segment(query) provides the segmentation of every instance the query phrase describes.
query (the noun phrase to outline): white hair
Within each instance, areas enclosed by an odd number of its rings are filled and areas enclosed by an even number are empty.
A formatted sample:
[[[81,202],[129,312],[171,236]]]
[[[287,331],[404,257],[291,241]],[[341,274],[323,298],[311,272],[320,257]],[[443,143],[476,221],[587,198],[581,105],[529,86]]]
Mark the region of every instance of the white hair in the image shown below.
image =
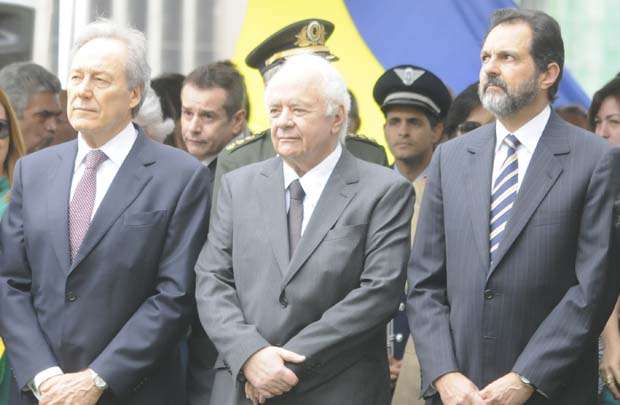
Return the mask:
[[[133,121],[142,127],[150,137],[159,142],[163,142],[167,136],[174,130],[175,123],[171,118],[163,119],[163,115],[159,98],[153,89],[149,87],[145,95],[144,101],[137,115],[134,117]]]
[[[273,86],[279,82],[286,80],[293,80],[300,83],[311,84],[319,93],[326,106],[326,115],[331,117],[336,113],[339,107],[343,107],[344,111],[343,123],[339,135],[340,142],[343,142],[347,133],[348,121],[348,114],[350,110],[351,101],[348,93],[346,84],[340,72],[324,58],[313,54],[301,54],[289,57],[268,82],[265,91],[265,104],[269,107],[269,101],[273,95]]]
[[[90,41],[99,38],[106,38],[118,40],[125,44],[127,49],[127,58],[125,62],[126,78],[128,89],[132,90],[138,87],[141,89],[141,99],[137,106],[132,109],[132,116],[136,115],[145,99],[145,89],[149,88],[151,70],[147,58],[147,47],[145,35],[141,31],[128,27],[123,27],[115,24],[109,20],[105,19],[97,19],[96,21],[88,24],[78,36],[73,46],[72,53],[72,57],[83,46]]]

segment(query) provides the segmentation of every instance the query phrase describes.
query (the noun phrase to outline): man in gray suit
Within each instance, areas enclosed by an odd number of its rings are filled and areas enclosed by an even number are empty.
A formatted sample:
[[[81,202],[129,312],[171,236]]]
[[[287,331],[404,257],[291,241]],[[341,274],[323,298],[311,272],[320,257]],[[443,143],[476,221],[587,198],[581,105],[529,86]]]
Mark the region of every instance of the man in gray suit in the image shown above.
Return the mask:
[[[146,42],[143,33],[104,22],[95,22],[87,26],[77,40],[71,65],[68,88],[68,118],[79,133],[77,140],[50,147],[26,156],[16,165],[11,202],[1,225],[0,282],[0,333],[5,341],[15,377],[12,404],[131,405],[167,405],[181,402],[184,391],[179,344],[188,327],[192,311],[194,279],[193,268],[208,229],[210,178],[208,170],[188,154],[152,141],[131,122],[143,101],[151,71],[146,60]]]
[[[197,262],[197,300],[201,321],[219,351],[211,403],[220,405],[239,404],[262,402],[269,397],[269,404],[358,404],[383,405],[389,402],[390,392],[388,367],[385,352],[385,325],[397,307],[409,250],[412,186],[391,170],[355,158],[341,146],[346,133],[349,98],[343,78],[326,60],[314,55],[299,55],[290,58],[268,83],[265,98],[271,121],[271,135],[279,156],[228,173],[223,177],[219,201],[207,242]]]
[[[596,404],[597,351],[596,341],[618,295],[618,274],[612,254],[614,203],[618,198],[618,182],[620,178],[620,155],[595,136],[565,122],[549,109],[561,77],[564,55],[559,25],[548,15],[536,11],[505,9],[495,12],[481,52],[480,96],[485,108],[494,114],[498,121],[437,147],[431,164],[417,234],[408,269],[410,285],[408,311],[422,370],[422,391],[430,403],[461,404]]]

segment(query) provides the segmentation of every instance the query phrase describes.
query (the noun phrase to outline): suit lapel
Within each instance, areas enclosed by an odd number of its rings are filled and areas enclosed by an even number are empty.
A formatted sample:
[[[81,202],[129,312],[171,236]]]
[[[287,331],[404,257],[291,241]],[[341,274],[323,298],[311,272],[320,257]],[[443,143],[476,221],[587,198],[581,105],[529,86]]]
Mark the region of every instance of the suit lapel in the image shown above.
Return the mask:
[[[152,176],[146,168],[156,162],[150,151],[150,145],[142,130],[138,128],[138,136],[131,150],[120,168],[95,214],[71,267],[72,272],[93,249],[119,217],[135,199],[150,180]]]
[[[494,271],[525,226],[536,209],[547,194],[564,169],[556,156],[570,153],[570,147],[567,139],[560,127],[562,123],[556,114],[552,112],[546,127],[535,150],[522,183],[514,206],[512,210],[512,214],[498,249],[497,258],[490,270],[489,277]]]
[[[342,154],[325,187],[314,210],[297,248],[289,264],[283,284],[288,284],[319,244],[325,235],[332,227],[338,219],[345,208],[356,194],[359,181],[358,169],[355,159],[347,150],[343,148]]]
[[[467,186],[469,209],[469,215],[472,222],[474,236],[485,272],[489,267],[489,250],[490,192],[495,143],[495,125],[489,125],[481,129],[482,133],[467,146],[468,160],[469,170],[464,171],[464,179]]]
[[[289,262],[288,230],[286,220],[285,195],[282,162],[281,158],[275,157],[266,162],[258,177],[256,190],[259,197],[261,212],[263,214],[264,226],[282,275],[284,275]]]
[[[58,156],[59,161],[50,178],[47,200],[49,228],[54,231],[54,235],[50,239],[61,268],[66,272],[70,267],[69,235],[68,212],[70,191],[77,150],[77,141],[73,141],[59,147]]]

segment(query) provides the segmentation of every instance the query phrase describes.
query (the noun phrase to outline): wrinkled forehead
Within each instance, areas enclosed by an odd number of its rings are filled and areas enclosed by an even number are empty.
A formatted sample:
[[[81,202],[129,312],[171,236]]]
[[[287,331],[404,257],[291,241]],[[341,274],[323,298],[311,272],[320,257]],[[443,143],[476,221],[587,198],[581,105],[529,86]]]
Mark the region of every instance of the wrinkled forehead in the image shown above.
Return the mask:
[[[117,39],[109,38],[96,38],[87,42],[75,51],[71,63],[70,70],[107,71],[125,69],[125,62],[127,59],[127,48],[124,42]]]
[[[286,102],[298,101],[301,102],[321,102],[323,97],[320,88],[320,76],[311,72],[288,72],[283,70],[275,75],[269,82],[265,91],[265,100],[267,105],[280,104]]]

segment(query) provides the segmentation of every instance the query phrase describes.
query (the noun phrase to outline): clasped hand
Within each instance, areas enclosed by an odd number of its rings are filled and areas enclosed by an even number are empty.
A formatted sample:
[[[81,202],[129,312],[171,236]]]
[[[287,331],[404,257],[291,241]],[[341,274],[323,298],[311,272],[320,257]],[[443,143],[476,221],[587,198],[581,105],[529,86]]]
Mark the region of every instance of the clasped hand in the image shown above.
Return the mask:
[[[492,382],[481,390],[463,374],[457,372],[453,372],[444,375],[436,380],[435,385],[440,395],[442,402],[447,405],[519,405],[523,404],[530,398],[533,393],[533,389],[528,385],[522,382],[519,376],[515,373],[509,373],[502,377]]]
[[[247,398],[252,400],[252,404],[264,404],[266,399],[281,395],[291,390],[299,381],[295,373],[285,366],[285,362],[296,363],[300,363],[305,360],[305,356],[274,346],[270,346],[262,349],[253,354],[247,361],[243,367],[243,372],[247,380],[245,387],[245,393]]]
[[[96,404],[103,392],[103,391],[95,386],[92,374],[88,369],[80,372],[64,374],[52,377],[44,381],[39,387],[41,395],[38,405],[62,405],[66,404],[79,405],[92,405]]]

